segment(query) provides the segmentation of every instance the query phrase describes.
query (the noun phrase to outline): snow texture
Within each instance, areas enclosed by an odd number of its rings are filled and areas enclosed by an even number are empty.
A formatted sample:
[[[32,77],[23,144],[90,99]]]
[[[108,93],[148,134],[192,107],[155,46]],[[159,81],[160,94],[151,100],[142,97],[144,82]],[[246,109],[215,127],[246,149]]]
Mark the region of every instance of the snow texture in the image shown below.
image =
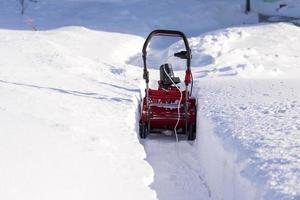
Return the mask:
[[[197,81],[199,101],[199,113],[203,113],[200,118],[213,124],[213,132],[224,148],[229,153],[227,162],[232,163],[235,168],[229,169],[228,173],[238,169],[240,176],[255,185],[254,189],[250,193],[264,199],[296,199],[300,197],[299,149],[300,137],[299,120],[300,96],[299,85],[300,71],[299,64],[300,58],[298,54],[300,48],[299,44],[300,32],[299,28],[288,24],[274,24],[228,29],[206,34],[200,37],[191,39],[192,46],[194,53],[194,65],[200,67],[195,70],[196,77],[206,77]],[[212,62],[203,64],[201,59],[206,59],[204,55],[209,55]],[[236,187],[240,186],[232,175]],[[244,195],[250,199],[258,199],[258,197],[249,198],[249,195]],[[230,161],[230,155],[237,158]],[[234,192],[240,189],[233,188]],[[230,195],[227,199],[233,199]],[[204,139],[208,137],[204,134]]]
[[[181,1],[119,0],[81,0],[25,1],[25,13],[21,16],[19,1],[0,1],[0,199],[48,200],[57,199],[87,200],[100,199],[143,199],[178,200],[193,199],[236,199],[295,200],[300,199],[300,102],[299,80],[300,76],[300,28],[284,23],[254,25],[257,21],[256,13],[244,14],[244,1],[196,0]],[[198,100],[197,141],[189,142],[182,136],[177,144],[173,136],[150,135],[147,140],[139,140],[138,133],[139,103],[145,86],[142,77],[140,52],[146,35],[155,28],[181,29],[188,35],[193,55],[192,67],[194,78],[194,94]],[[150,45],[149,61],[151,86],[155,86],[159,74],[158,67],[165,62],[171,62],[179,75],[184,75],[185,63],[172,57],[173,53],[182,49],[182,43],[175,40],[164,41],[159,38]],[[282,2],[288,4],[275,12],[298,18],[299,4],[295,1],[281,1],[273,4],[260,2],[254,5],[256,10],[269,14]]]
[[[1,70],[0,87],[1,94],[0,103],[1,116],[0,149],[0,199],[155,199],[156,194],[147,186],[153,181],[153,171],[147,162],[143,160],[146,156],[136,135],[135,118],[136,104],[139,92],[136,86],[126,80],[125,75],[125,69],[120,68],[124,56],[132,54],[139,50],[142,39],[134,36],[99,32],[76,27],[43,32],[16,31],[0,30],[0,54],[3,55],[0,61]],[[119,64],[113,59],[117,56]],[[128,46],[124,47],[124,39]],[[107,51],[100,51],[104,47]]]

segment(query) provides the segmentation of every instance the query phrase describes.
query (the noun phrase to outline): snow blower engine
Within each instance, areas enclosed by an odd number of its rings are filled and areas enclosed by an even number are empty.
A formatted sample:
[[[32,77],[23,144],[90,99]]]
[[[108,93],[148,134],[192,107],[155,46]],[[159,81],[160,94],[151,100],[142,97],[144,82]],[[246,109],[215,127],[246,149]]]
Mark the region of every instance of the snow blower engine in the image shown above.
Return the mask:
[[[192,95],[193,80],[190,67],[191,61],[191,52],[188,41],[184,33],[172,30],[154,30],[148,36],[143,46],[142,55],[144,66],[144,70],[143,77],[146,83],[145,96],[141,104],[139,126],[139,132],[140,138],[146,138],[149,133],[159,133],[174,132],[177,139],[177,133],[187,135],[188,140],[195,140],[196,136],[196,119],[197,113],[196,99]],[[182,90],[178,84],[180,83],[180,78],[175,76],[171,64],[166,63],[160,66],[160,79],[158,82],[158,89],[149,89],[149,72],[147,68],[147,47],[150,41],[153,36],[162,36],[179,37],[183,39],[186,50],[175,53],[174,56],[182,59],[186,59],[186,67],[184,83],[186,87]]]

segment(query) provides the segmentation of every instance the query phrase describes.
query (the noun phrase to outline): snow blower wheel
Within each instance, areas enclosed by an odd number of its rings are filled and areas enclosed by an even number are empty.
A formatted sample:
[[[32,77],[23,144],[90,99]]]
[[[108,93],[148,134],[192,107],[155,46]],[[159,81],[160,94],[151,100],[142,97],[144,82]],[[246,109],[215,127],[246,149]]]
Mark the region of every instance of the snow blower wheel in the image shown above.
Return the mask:
[[[191,124],[191,125],[188,126],[188,140],[192,140],[191,141],[195,140],[196,136],[196,125]]]
[[[184,33],[172,30],[154,30],[148,36],[143,46],[142,53],[143,62],[144,66],[143,71],[143,77],[146,83],[145,96],[142,100],[140,113],[139,126],[139,134],[142,139],[146,138],[149,133],[161,133],[165,131],[173,131],[179,134],[185,134],[188,140],[195,140],[196,136],[196,111],[197,113],[196,99],[192,95],[193,81],[190,67],[191,63],[191,52],[188,41]],[[184,82],[186,88],[182,89],[178,85],[180,82],[180,78],[174,76],[172,65],[168,63],[166,63],[160,66],[160,79],[158,82],[158,89],[149,89],[149,72],[147,68],[147,47],[150,41],[153,36],[162,36],[179,37],[183,39],[185,47],[185,50],[175,53],[174,56],[186,60],[186,68]]]
[[[140,123],[139,126],[139,132],[140,138],[145,139],[148,133],[148,129],[147,125],[146,125],[142,123]]]

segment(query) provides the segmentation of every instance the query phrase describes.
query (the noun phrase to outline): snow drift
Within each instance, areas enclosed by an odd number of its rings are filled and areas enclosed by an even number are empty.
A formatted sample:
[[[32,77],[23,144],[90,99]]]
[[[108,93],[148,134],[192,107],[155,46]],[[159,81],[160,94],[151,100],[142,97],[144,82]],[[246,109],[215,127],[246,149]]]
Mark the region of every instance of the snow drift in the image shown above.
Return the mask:
[[[141,48],[141,38],[126,35],[92,31],[84,28],[75,27],[43,32],[33,32],[0,30],[0,53],[2,57],[0,61],[0,89],[1,93],[0,104],[0,158],[0,199],[7,199],[155,199],[155,193],[147,186],[153,181],[153,171],[147,162],[143,160],[146,156],[137,138],[135,124],[135,107],[139,92],[137,86],[127,81],[125,76],[127,68],[122,65],[123,57],[134,53]]]
[[[200,37],[191,39],[192,47],[194,51],[194,66],[200,66],[195,69],[196,77],[202,77],[196,84],[198,89],[199,101],[199,122],[198,143],[200,163],[209,186],[218,199],[298,199],[300,195],[299,158],[299,109],[300,92],[298,87],[300,75],[300,58],[298,54],[300,50],[300,29],[292,25],[286,24],[274,24],[272,25],[263,25],[240,28],[232,28],[206,34]],[[202,62],[209,56],[210,62]],[[178,44],[173,47],[177,49]]]
[[[0,199],[155,199],[287,199],[299,199],[300,192],[299,155],[299,106],[299,28],[286,24],[260,25],[221,29],[227,27],[257,21],[255,14],[244,15],[243,1],[200,1],[193,0],[187,1],[129,1],[117,0],[110,2],[105,0],[85,1],[49,1],[28,2],[24,16],[20,15],[19,1],[0,1],[0,94]],[[199,104],[197,142],[187,142],[182,138],[177,145],[173,137],[151,136],[145,141],[138,140],[136,118],[140,91],[144,86],[141,79],[140,51],[146,34],[154,28],[168,28],[179,29],[194,37],[190,39],[193,52],[193,70],[195,81],[195,90]],[[181,48],[180,42],[172,45],[170,50],[162,50],[166,45],[152,44],[157,51],[153,54],[151,77],[158,76],[159,59],[170,55]],[[30,30],[34,27],[41,31],[19,31],[13,30]],[[177,63],[177,69],[184,69],[184,65]],[[172,58],[160,62],[176,62]],[[216,31],[197,35],[220,28]]]

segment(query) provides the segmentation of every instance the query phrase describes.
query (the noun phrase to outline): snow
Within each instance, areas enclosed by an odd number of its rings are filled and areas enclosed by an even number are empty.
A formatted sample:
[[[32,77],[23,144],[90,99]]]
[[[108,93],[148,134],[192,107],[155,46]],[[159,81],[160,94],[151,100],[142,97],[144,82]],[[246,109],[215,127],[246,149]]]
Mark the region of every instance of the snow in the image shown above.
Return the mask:
[[[299,123],[299,102],[300,98],[299,83],[300,71],[299,64],[300,58],[298,54],[300,50],[299,42],[300,34],[299,28],[289,24],[279,23],[266,25],[256,25],[223,29],[207,33],[189,39],[193,56],[192,65],[194,74],[196,93],[198,97],[198,122],[197,141],[192,145],[192,150],[184,150],[194,156],[199,165],[198,174],[202,174],[208,185],[214,199],[296,199],[300,196],[299,179]],[[154,52],[150,66],[155,66],[150,76],[154,73],[158,62],[163,57],[167,57],[183,49],[183,42],[177,42],[167,49]],[[175,57],[168,60],[178,69],[183,69],[183,62],[177,61]],[[141,61],[133,57],[131,63],[141,66]],[[178,145],[180,150],[186,148],[182,140]]]
[[[20,6],[17,1],[0,1],[0,11],[5,16],[5,20],[0,20],[0,24],[2,28],[15,29],[30,29],[33,27],[27,23],[28,18],[32,20],[33,25],[39,30],[45,30],[67,26],[83,26],[92,29],[111,32],[126,33],[137,35],[145,37],[148,33],[154,29],[162,28],[169,29],[183,29],[185,32],[195,36],[202,32],[214,30],[217,28],[225,27],[247,23],[256,23],[258,19],[253,15],[244,15],[243,3],[239,0],[231,0],[232,4],[228,5],[226,2],[218,0],[206,1],[191,0],[185,1],[171,1],[167,0],[163,1],[139,0],[90,0],[86,1],[80,0],[53,0],[49,1],[42,1],[37,3],[26,1],[25,16],[21,17],[16,16],[20,11]],[[11,22],[12,18],[15,21]]]
[[[299,179],[299,122],[299,98],[299,79],[271,79],[267,80],[255,79],[239,79],[233,80],[229,79],[227,80],[216,80],[212,83],[205,81],[199,81],[201,101],[202,105],[199,108],[199,112],[203,112],[204,118],[210,119],[214,125],[214,133],[220,139],[230,155],[235,155],[237,159],[227,163],[234,163],[236,168],[243,167],[239,169],[239,175],[251,182],[260,190],[261,196],[265,199],[296,199],[300,196]]]
[[[300,94],[299,87],[300,68],[298,64],[300,60],[298,53],[300,49],[299,43],[300,29],[290,24],[272,24],[247,27],[232,28],[202,35],[191,39],[192,48],[198,57],[194,57],[194,66],[200,67],[195,70],[195,77],[203,77],[196,82],[198,90],[199,102],[200,124],[204,124],[203,135],[198,132],[199,140],[206,140],[199,144],[200,151],[199,156],[202,162],[212,160],[215,164],[202,165],[210,185],[216,186],[213,193],[223,194],[224,199],[232,199],[232,194],[239,198],[254,199],[296,199],[300,197],[299,150],[300,134],[299,107]],[[220,186],[216,180],[217,171],[227,175],[223,180],[228,182]],[[200,154],[206,149],[202,146],[208,147],[213,146],[217,147],[210,156]],[[215,166],[222,165],[222,159],[224,168],[216,168],[211,169],[207,166]],[[204,62],[200,59],[206,59],[205,55],[209,55],[210,62]],[[212,124],[210,129],[206,133],[205,124]],[[211,159],[219,157],[218,162]],[[241,187],[240,181],[247,186]],[[214,134],[215,138],[206,134]],[[233,191],[227,194],[223,191]],[[229,184],[235,186],[230,188]],[[245,188],[251,188],[244,191]],[[218,150],[221,146],[222,150]]]
[[[202,67],[201,70],[196,72],[201,76],[208,76],[212,77],[217,76],[231,76],[235,75],[242,78],[299,78],[300,74],[299,67],[299,56],[300,46],[295,44],[298,43],[300,36],[299,28],[292,25],[281,23],[276,24],[264,25],[256,25],[248,27],[229,28],[228,29],[205,34],[203,36],[194,38],[191,39],[191,47],[195,56],[193,58],[193,66],[198,67]]]
[[[199,1],[193,0],[181,1],[117,0],[78,0],[50,1],[26,2],[25,15],[21,16],[18,1],[0,1],[0,134],[0,199],[79,199],[179,199],[241,199],[292,200],[300,198],[300,156],[299,86],[300,70],[299,66],[300,34],[299,28],[287,23],[254,25],[257,21],[256,13],[244,14],[244,1],[233,0],[230,5],[225,0]],[[193,54],[192,67],[195,82],[194,94],[198,99],[197,139],[193,142],[186,141],[186,137],[180,137],[177,144],[173,136],[151,135],[145,140],[138,139],[138,107],[145,86],[142,76],[140,51],[146,35],[154,28],[169,28],[182,30],[188,35]],[[150,45],[150,78],[155,81],[159,76],[158,67],[165,62],[172,62],[179,75],[184,73],[184,62],[179,62],[170,55],[182,49],[182,43],[172,40],[164,41],[159,38]],[[299,8],[296,1],[288,1],[288,6],[276,11],[296,18]],[[262,2],[259,7],[267,13],[278,5]],[[153,80],[151,86],[157,85]]]
[[[71,27],[57,30],[42,32],[13,31],[1,30],[0,35],[2,46],[0,51],[3,56],[0,62],[1,69],[0,88],[1,92],[0,105],[1,110],[0,171],[0,193],[1,199],[97,199],[155,199],[155,193],[146,186],[152,182],[154,172],[144,159],[146,155],[136,136],[135,119],[134,114],[128,115],[137,109],[133,106],[139,96],[135,86],[120,75],[110,72],[119,69],[117,65],[113,67],[103,63],[107,62],[114,63],[113,58],[116,53],[121,55],[136,53],[140,48],[141,38],[126,35],[98,32],[76,27]],[[105,58],[96,57],[96,52],[102,49],[97,48],[99,41],[102,47],[117,46],[121,49],[115,48],[100,52]],[[130,48],[121,45],[125,39]],[[87,54],[87,47],[96,50]],[[122,62],[122,56],[117,59]]]
[[[243,176],[242,172],[248,163],[248,159],[243,159],[238,155],[240,151],[237,151],[229,145],[225,145],[222,137],[216,136],[215,129],[215,121],[211,120],[209,116],[206,117],[204,114],[200,114],[198,120],[198,138],[195,146],[197,150],[195,154],[203,174],[203,179],[205,180],[211,191],[212,197],[211,199],[244,199],[248,200],[257,199],[262,199],[262,192],[264,187],[256,187],[255,181],[251,181]]]
[[[205,200],[211,198],[210,190],[203,179],[202,170],[198,168],[199,164],[198,159],[195,160],[196,153],[193,143],[187,143],[185,137],[180,138],[180,143],[178,144],[174,143],[174,137],[154,135],[150,135],[146,141],[142,143],[144,145],[147,156],[146,160],[152,167],[154,171],[154,180],[151,184],[150,187],[156,191],[158,199],[171,199],[178,200],[187,199],[196,200],[201,199]]]

